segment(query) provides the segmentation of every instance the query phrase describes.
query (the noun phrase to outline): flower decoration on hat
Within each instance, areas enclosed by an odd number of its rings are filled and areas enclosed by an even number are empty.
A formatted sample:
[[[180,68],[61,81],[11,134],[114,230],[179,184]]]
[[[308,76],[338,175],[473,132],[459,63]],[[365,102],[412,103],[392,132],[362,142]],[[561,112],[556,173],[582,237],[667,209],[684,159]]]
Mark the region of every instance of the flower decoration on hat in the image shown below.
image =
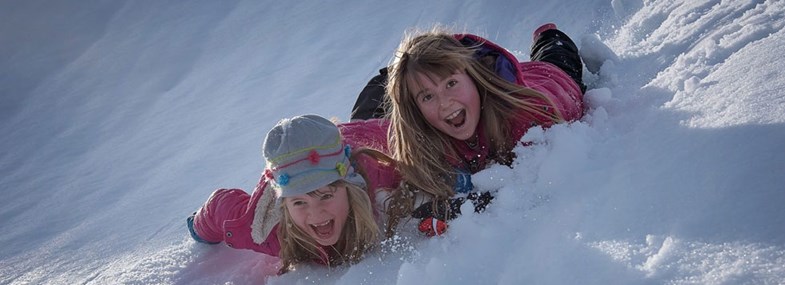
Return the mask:
[[[341,162],[337,162],[339,163],[336,163],[336,169],[341,177],[345,177],[347,172],[347,168],[345,164]]]
[[[317,165],[319,162],[320,161],[320,157],[319,153],[315,150],[311,150],[308,155],[308,159],[312,165]]]
[[[290,176],[287,174],[285,173],[278,176],[278,180],[277,178],[276,181],[280,186],[286,186],[289,182]]]

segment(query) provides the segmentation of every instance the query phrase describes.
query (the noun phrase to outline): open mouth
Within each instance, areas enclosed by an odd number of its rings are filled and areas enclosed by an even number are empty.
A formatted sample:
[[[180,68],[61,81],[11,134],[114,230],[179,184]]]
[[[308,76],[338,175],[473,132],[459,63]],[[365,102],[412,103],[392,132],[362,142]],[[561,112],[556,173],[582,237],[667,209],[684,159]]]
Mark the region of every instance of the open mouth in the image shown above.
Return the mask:
[[[310,224],[311,227],[318,237],[324,239],[329,238],[332,234],[333,232],[334,220],[332,219],[329,220],[319,224]]]
[[[465,123],[466,117],[466,113],[465,109],[460,109],[445,117],[445,122],[452,126],[456,128],[458,128],[462,127]]]

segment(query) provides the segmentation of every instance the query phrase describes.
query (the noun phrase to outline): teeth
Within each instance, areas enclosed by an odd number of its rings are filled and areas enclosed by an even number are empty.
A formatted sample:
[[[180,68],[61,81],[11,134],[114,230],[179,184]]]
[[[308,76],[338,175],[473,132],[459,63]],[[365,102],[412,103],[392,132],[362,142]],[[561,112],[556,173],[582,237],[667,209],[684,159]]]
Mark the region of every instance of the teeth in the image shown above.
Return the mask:
[[[454,112],[446,117],[445,120],[450,120],[455,118],[456,117],[457,117],[461,110],[458,110]]]
[[[320,224],[312,224],[313,226],[318,227],[328,225],[330,222],[330,220],[328,220]]]

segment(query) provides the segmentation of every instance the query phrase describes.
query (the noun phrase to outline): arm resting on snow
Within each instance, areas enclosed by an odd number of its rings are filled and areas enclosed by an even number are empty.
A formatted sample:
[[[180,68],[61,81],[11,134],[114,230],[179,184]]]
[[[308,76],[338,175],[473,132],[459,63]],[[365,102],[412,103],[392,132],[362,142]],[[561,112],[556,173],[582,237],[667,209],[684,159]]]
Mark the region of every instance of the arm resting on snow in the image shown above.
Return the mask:
[[[245,213],[251,195],[240,189],[218,189],[212,193],[205,203],[195,214],[193,220],[193,229],[195,234],[204,241],[210,243],[218,243],[224,241],[225,232],[223,226],[225,221],[233,220],[237,219]]]

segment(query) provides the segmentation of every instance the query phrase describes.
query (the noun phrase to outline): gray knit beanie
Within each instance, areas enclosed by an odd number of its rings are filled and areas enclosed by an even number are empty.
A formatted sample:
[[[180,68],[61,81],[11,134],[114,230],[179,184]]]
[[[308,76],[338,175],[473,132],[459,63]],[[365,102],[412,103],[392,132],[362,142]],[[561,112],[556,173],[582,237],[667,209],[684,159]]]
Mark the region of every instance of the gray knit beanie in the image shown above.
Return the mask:
[[[350,150],[349,146],[344,145],[340,132],[337,126],[325,118],[315,115],[304,115],[282,120],[267,134],[263,147],[263,153],[267,162],[265,174],[275,190],[277,204],[283,198],[305,194],[343,178],[351,171],[348,159]]]

